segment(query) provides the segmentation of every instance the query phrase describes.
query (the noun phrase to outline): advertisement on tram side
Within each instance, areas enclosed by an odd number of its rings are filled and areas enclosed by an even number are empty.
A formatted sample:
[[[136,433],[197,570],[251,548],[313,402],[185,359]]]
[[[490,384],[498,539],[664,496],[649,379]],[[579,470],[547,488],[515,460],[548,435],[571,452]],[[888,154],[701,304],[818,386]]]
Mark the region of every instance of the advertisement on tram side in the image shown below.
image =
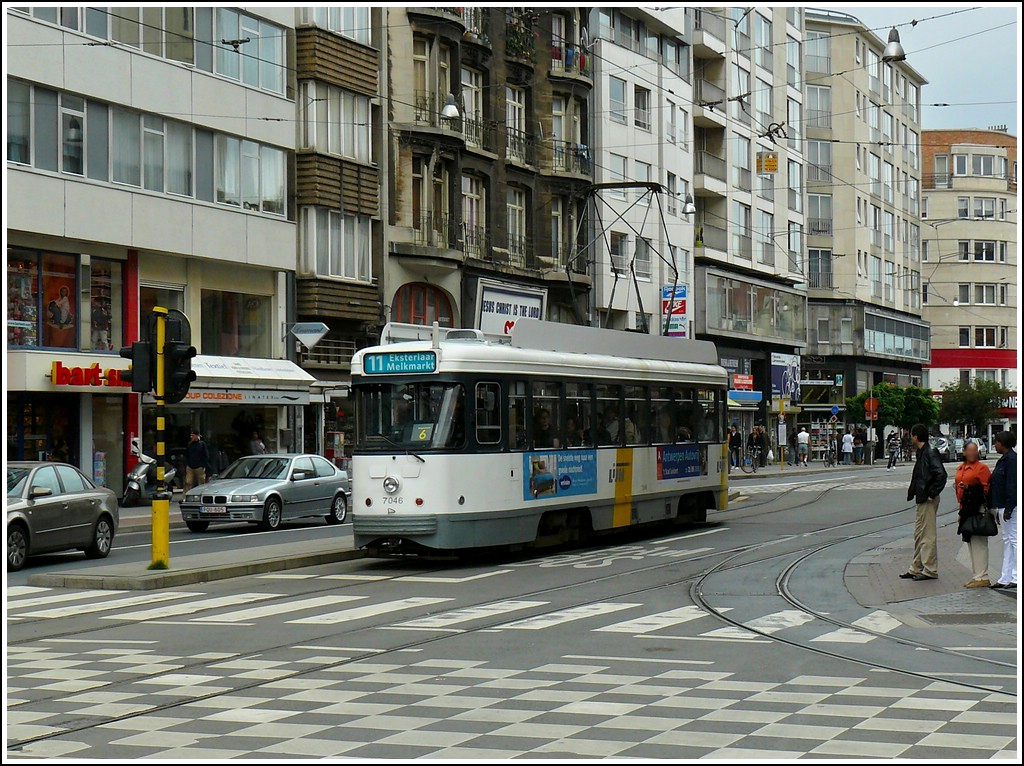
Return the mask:
[[[707,475],[708,471],[707,462],[707,449],[705,445],[691,444],[673,445],[657,448],[657,477],[658,481]]]
[[[597,493],[597,450],[572,450],[534,453],[524,454],[524,500],[532,500],[557,496],[571,496]]]

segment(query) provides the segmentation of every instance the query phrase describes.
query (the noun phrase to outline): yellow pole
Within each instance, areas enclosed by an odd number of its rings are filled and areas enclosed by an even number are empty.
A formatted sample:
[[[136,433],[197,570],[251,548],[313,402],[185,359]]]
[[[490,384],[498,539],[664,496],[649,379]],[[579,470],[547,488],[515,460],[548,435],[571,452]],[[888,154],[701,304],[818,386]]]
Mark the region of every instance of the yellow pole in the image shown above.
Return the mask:
[[[166,460],[165,439],[166,420],[165,415],[165,363],[166,322],[168,309],[163,307],[154,307],[153,312],[156,316],[156,334],[155,343],[156,353],[155,392],[157,412],[157,490],[152,503],[152,562],[149,569],[169,569],[169,510],[170,492],[166,491],[165,480],[165,464]]]
[[[780,463],[780,471],[785,471],[786,459],[785,450],[787,445],[784,444],[784,439],[780,438],[779,441]],[[784,398],[780,397],[780,414],[779,425],[785,425],[785,415]],[[777,431],[780,437],[784,436],[785,430],[777,427]]]

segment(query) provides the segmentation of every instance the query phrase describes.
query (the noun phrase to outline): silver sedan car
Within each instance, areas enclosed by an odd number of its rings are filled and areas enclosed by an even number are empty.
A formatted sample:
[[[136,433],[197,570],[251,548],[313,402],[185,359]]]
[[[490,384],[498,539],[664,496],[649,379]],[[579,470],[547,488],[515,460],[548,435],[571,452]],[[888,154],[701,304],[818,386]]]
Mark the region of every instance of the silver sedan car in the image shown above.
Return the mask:
[[[313,454],[267,454],[243,457],[233,462],[213,481],[191,488],[180,501],[180,510],[187,527],[194,532],[206,531],[210,523],[246,521],[256,523],[264,530],[275,530],[286,520],[317,516],[325,517],[328,523],[339,524],[345,521],[351,489],[348,474],[321,456]]]
[[[7,463],[7,570],[16,571],[23,567],[28,556],[42,553],[74,549],[83,550],[88,558],[104,558],[109,554],[119,521],[119,508],[116,494],[110,489],[97,486],[72,465],[50,462],[23,461]]]

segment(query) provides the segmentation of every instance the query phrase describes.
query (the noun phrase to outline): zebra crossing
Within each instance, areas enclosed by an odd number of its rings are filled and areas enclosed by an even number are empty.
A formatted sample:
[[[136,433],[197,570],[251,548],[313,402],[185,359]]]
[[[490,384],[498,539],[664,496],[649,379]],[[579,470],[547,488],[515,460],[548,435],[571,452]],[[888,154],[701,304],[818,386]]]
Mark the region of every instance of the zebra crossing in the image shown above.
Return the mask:
[[[755,485],[748,482],[734,486],[745,496],[760,494],[779,494],[791,492],[820,492],[833,489],[840,491],[849,490],[859,491],[868,490],[907,490],[907,479],[896,480],[890,479],[865,480],[854,482],[848,480],[820,481],[811,483],[803,482],[777,482],[769,484]]]
[[[852,622],[853,627],[838,627],[791,608],[752,617],[743,623],[748,629],[721,626],[713,616],[694,604],[653,612],[641,602],[611,600],[565,607],[540,599],[511,599],[445,610],[442,605],[455,601],[454,597],[429,595],[379,600],[359,593],[294,595],[264,591],[215,596],[193,590],[172,591],[125,596],[115,591],[84,590],[75,592],[42,588],[21,588],[7,593],[8,621],[56,619],[88,613],[105,622],[174,624],[178,625],[252,627],[276,621],[296,625],[348,625],[382,617],[389,618],[376,630],[457,633],[481,630],[490,632],[551,630],[569,626],[575,630],[649,638],[735,642],[764,641],[764,636],[808,626],[821,629],[811,642],[865,644],[903,624],[881,609]],[[443,610],[406,620],[401,613],[439,606]]]

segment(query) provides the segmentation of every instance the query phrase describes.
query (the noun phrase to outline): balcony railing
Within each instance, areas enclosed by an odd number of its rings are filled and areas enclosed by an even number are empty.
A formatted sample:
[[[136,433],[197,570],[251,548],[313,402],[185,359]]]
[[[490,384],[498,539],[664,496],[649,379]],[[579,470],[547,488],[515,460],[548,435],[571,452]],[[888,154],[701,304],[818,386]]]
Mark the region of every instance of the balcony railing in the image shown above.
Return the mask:
[[[418,221],[414,221],[415,229],[415,244],[423,246],[450,248],[454,246],[454,232],[451,227],[452,222],[447,214],[433,213],[428,212],[421,215]]]
[[[770,175],[759,175],[758,177],[757,192],[760,197],[767,200],[774,200],[775,190],[775,184],[774,177]]]
[[[590,54],[576,45],[564,43],[553,44],[551,51],[552,58],[551,63],[551,73],[562,73],[592,77],[592,58]]]
[[[728,166],[724,159],[704,151],[702,151],[696,154],[695,161],[695,173],[709,175],[723,182],[727,181],[728,175]]]
[[[805,68],[807,72],[826,73],[831,73],[831,56],[807,55],[805,58]]]
[[[827,272],[809,272],[807,276],[809,287],[813,289],[831,289],[834,287],[833,280],[833,273],[829,271]]]
[[[495,132],[493,124],[486,122],[478,115],[462,117],[462,126],[464,138],[468,147],[482,148],[487,151],[493,151],[495,145],[494,136]]]
[[[698,78],[695,83],[695,97],[698,105],[707,104],[716,104],[720,110],[724,113],[726,93],[721,87],[702,78]]]
[[[703,247],[718,250],[723,252],[727,251],[728,235],[727,231],[723,228],[705,223],[699,223],[695,229],[695,247]]]
[[[832,125],[832,113],[826,110],[810,109],[807,112],[807,126],[811,128],[820,128],[831,129]]]
[[[506,55],[515,58],[535,62],[536,54],[535,37],[528,16],[521,11],[510,9],[506,14],[506,28],[505,33]]]
[[[588,176],[592,174],[592,163],[588,146],[568,141],[554,140],[552,144],[552,171],[558,173],[574,173]]]
[[[507,152],[507,158],[517,161],[524,164],[535,165],[535,140],[524,131],[511,127],[506,130]]]
[[[510,265],[521,268],[526,268],[532,264],[532,244],[526,236],[518,234],[509,233],[507,236],[507,245],[509,261]]]
[[[762,242],[760,245],[761,249],[760,260],[762,264],[773,266],[775,265],[775,245],[771,242]]]
[[[463,248],[464,253],[468,256],[478,258],[484,258],[490,254],[490,241],[488,231],[486,227],[479,226],[462,223],[461,229]]]
[[[485,33],[486,22],[488,15],[488,9],[480,7],[462,7],[461,10],[463,19],[468,32],[478,37]]]
[[[752,175],[750,170],[745,168],[734,167],[734,175],[736,188],[743,191],[750,192],[752,187]]]
[[[721,16],[697,9],[695,10],[694,25],[695,30],[707,32],[719,40],[725,43],[726,35],[725,19]]]
[[[831,165],[821,165],[810,163],[806,165],[807,175],[807,180],[813,182],[832,182],[832,178]]]
[[[827,236],[831,237],[833,234],[833,218],[806,218],[807,226],[806,232],[809,236]]]
[[[355,341],[348,339],[333,339],[324,337],[312,348],[303,347],[299,354],[298,361],[301,366],[320,366],[343,367],[347,369],[351,362],[351,358],[357,350]]]
[[[748,260],[752,258],[752,238],[748,236],[733,234],[733,243],[734,255],[737,255]]]

